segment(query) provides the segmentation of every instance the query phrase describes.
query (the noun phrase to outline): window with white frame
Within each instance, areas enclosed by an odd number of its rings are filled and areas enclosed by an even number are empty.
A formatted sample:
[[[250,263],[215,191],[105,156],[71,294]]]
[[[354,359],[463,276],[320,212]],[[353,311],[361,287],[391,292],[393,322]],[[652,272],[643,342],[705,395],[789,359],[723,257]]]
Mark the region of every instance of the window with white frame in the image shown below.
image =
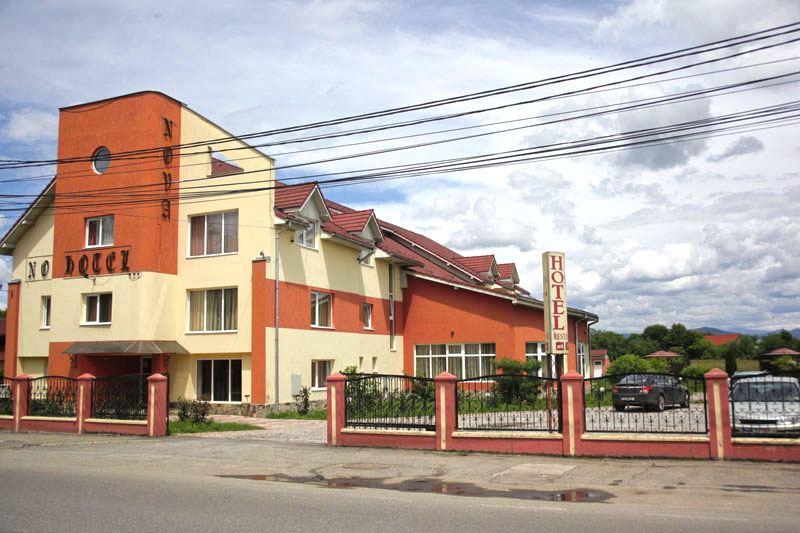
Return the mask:
[[[327,383],[327,377],[331,374],[333,365],[333,360],[312,360],[311,367],[312,380],[311,385],[311,389],[321,389],[326,387]]]
[[[578,343],[577,348],[577,358],[578,372],[586,377],[589,377],[590,367],[586,359],[586,351],[587,345],[584,343]]]
[[[361,315],[362,327],[369,330],[373,329],[372,323],[373,305],[368,303],[362,305],[361,311]]]
[[[496,350],[495,343],[469,343],[465,344],[441,344],[415,345],[415,375],[422,377],[434,377],[440,373],[446,371],[460,378],[472,378],[495,374],[495,364]]]
[[[197,360],[197,399],[202,401],[217,402],[242,402],[242,359],[214,359],[212,360]]]
[[[104,216],[100,217],[86,218],[86,247],[91,247],[110,246],[114,244],[114,216]]]
[[[51,314],[51,296],[42,296],[41,322],[41,327],[49,329],[50,328]]]
[[[217,332],[236,331],[238,327],[237,313],[238,295],[238,288],[194,290],[189,291],[189,332]]]
[[[332,328],[332,295],[328,293],[316,292],[311,292],[311,312],[310,316],[311,322],[311,326]]]
[[[90,294],[84,295],[84,317],[83,324],[89,325],[106,324],[110,324],[112,317],[112,293],[102,293],[100,294]]]
[[[228,254],[238,252],[238,210],[194,216],[190,216],[190,245],[189,256],[194,257],[199,256]]]
[[[545,342],[526,342],[525,349],[527,359],[532,359],[537,360],[540,364],[540,368],[538,372],[538,376],[543,376],[545,367],[547,363],[547,355],[545,351]]]
[[[316,248],[316,237],[317,229],[316,222],[312,221],[309,226],[303,229],[297,230],[295,238],[296,243],[302,246],[310,248]]]

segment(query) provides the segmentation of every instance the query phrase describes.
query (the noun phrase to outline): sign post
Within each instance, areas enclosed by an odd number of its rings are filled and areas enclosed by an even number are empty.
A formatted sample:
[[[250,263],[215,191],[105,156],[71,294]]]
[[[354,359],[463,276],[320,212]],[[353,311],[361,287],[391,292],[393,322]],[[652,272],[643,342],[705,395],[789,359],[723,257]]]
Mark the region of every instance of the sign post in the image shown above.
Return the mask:
[[[552,364],[552,358],[556,357],[556,374],[561,375],[566,368],[565,360],[568,355],[568,320],[565,275],[565,253],[548,251],[542,254],[545,345],[545,350],[547,354],[548,376],[551,372]]]

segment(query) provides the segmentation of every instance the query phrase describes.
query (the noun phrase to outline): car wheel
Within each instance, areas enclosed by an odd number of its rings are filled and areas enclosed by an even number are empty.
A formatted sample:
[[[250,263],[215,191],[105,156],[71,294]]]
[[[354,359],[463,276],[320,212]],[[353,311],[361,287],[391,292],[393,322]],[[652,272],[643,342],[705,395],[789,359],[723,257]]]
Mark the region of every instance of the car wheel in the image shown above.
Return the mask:
[[[656,406],[656,410],[660,412],[665,410],[666,404],[666,403],[664,395],[660,395],[657,402]]]
[[[613,407],[615,411],[620,411],[620,412],[625,410],[625,405],[615,404],[614,405]]]
[[[684,395],[683,399],[680,404],[680,407],[685,408],[689,407],[690,399],[689,393],[687,391]]]

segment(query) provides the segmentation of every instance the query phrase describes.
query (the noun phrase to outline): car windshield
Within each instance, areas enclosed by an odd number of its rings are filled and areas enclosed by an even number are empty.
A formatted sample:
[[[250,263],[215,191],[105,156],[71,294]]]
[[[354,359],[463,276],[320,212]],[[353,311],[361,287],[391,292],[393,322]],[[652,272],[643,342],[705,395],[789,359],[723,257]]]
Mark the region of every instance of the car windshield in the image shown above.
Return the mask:
[[[791,402],[800,401],[800,389],[796,383],[788,382],[751,382],[747,383],[738,383],[733,386],[732,397],[734,401],[751,402]]]
[[[620,380],[619,384],[624,385],[641,385],[647,383],[652,380],[652,376],[644,374],[633,374],[625,376],[622,380]]]

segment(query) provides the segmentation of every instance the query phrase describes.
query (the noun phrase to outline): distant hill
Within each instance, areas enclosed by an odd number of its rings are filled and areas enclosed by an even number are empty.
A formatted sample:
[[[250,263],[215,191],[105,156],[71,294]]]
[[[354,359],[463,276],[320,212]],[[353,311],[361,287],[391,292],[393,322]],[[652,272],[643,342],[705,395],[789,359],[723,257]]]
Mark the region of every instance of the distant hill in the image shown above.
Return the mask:
[[[770,331],[746,328],[742,328],[737,331],[728,331],[713,327],[704,326],[704,327],[690,329],[693,331],[699,332],[705,335],[718,335],[739,333],[741,334],[755,336],[763,336],[774,333],[779,333],[781,330],[776,330]],[[795,337],[800,337],[800,328],[793,328],[795,329],[787,330]]]
[[[704,335],[716,335],[733,334],[739,332],[728,331],[713,327],[703,326],[705,327],[695,328],[689,330],[701,333]]]

